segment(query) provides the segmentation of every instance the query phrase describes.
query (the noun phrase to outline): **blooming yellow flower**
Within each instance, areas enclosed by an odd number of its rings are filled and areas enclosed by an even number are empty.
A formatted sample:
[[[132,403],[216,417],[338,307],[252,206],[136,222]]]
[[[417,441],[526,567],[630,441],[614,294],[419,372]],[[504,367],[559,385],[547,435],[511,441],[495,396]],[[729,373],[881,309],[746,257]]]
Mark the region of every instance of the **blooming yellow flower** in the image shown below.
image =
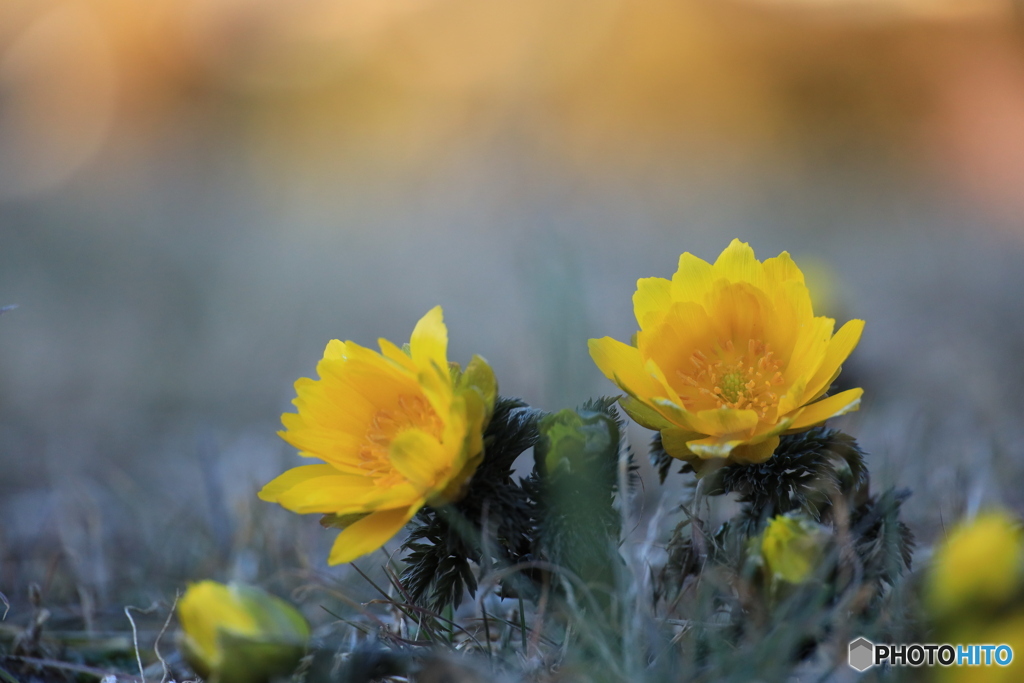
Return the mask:
[[[306,620],[290,605],[256,587],[233,584],[224,585],[213,581],[203,581],[190,586],[178,604],[177,611],[183,632],[180,640],[182,652],[195,670],[206,679],[215,683],[258,683],[294,670],[303,654],[310,632]]]
[[[928,576],[926,591],[927,602],[933,614],[940,617],[964,611],[977,612],[980,608],[997,606],[1008,601],[1021,586],[1024,566],[1024,537],[1019,522],[1004,511],[990,511],[980,515],[972,521],[958,525],[936,550]]]
[[[640,280],[632,301],[640,328],[631,346],[608,337],[590,340],[590,354],[602,372],[626,393],[620,404],[640,424],[660,431],[665,450],[672,456],[692,462],[699,474],[708,460],[732,463],[760,463],[772,456],[782,433],[803,430],[858,408],[863,389],[853,389],[822,399],[846,359],[858,342],[864,325],[862,320],[851,320],[833,335],[834,319],[815,315],[802,273],[786,252],[760,263],[749,245],[734,240],[712,265],[686,252],[671,280],[653,277]]]
[[[326,463],[292,468],[266,485],[258,496],[298,513],[333,514],[345,528],[334,543],[328,562],[335,564],[348,562],[382,547],[425,504],[442,504],[456,500],[483,457],[483,432],[489,420],[497,391],[492,370],[482,358],[475,356],[464,372],[447,362],[447,332],[440,307],[433,308],[417,323],[406,351],[380,338],[381,354],[350,342],[330,341],[317,368],[319,380],[303,378],[296,383],[298,413],[281,416],[286,430],[278,433],[306,457],[318,458]]]
[[[786,515],[778,515],[769,522],[760,540],[760,552],[770,576],[793,584],[801,583],[809,578],[821,560],[828,537],[827,532],[819,525],[808,520]]]

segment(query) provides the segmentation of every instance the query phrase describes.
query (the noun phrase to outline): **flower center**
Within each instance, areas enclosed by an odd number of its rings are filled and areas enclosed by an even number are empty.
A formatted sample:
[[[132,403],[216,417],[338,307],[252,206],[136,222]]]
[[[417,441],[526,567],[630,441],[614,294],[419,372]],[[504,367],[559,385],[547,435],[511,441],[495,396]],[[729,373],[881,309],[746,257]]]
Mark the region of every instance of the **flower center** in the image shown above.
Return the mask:
[[[745,352],[737,351],[731,339],[718,344],[710,354],[698,350],[691,355],[690,360],[693,370],[680,370],[677,374],[693,390],[685,392],[689,408],[703,409],[707,407],[755,410],[762,419],[777,403],[779,397],[775,389],[784,384],[780,361],[776,359],[769,345],[761,341],[750,339]]]
[[[399,396],[396,407],[392,409],[381,409],[374,414],[358,452],[361,467],[374,479],[377,485],[386,488],[402,483],[405,479],[392,465],[389,458],[390,444],[399,433],[411,428],[417,428],[440,439],[443,431],[443,423],[437,414],[424,397],[404,394]]]

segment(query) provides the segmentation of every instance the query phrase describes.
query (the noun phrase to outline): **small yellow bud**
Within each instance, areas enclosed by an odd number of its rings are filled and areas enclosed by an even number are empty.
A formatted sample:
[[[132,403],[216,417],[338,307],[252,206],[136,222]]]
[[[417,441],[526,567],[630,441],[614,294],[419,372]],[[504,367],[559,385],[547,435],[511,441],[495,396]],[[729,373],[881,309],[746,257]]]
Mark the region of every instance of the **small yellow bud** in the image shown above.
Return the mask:
[[[177,605],[178,616],[182,629],[180,645],[183,654],[192,667],[210,683],[263,683],[274,676],[287,674],[294,670],[303,654],[310,632],[308,624],[298,611],[284,601],[256,587],[233,584],[224,585],[213,581],[203,581],[191,585]]]
[[[809,578],[821,561],[828,535],[821,526],[809,520],[781,514],[770,521],[761,539],[760,550],[768,572],[773,578],[796,584],[804,582]]]
[[[985,606],[996,606],[1010,599],[1021,585],[1022,553],[1022,536],[1020,523],[1004,511],[991,511],[980,515],[972,521],[962,523],[952,530],[946,539],[936,550],[928,576],[926,591],[927,603],[933,614],[940,617],[967,609],[973,611]]]

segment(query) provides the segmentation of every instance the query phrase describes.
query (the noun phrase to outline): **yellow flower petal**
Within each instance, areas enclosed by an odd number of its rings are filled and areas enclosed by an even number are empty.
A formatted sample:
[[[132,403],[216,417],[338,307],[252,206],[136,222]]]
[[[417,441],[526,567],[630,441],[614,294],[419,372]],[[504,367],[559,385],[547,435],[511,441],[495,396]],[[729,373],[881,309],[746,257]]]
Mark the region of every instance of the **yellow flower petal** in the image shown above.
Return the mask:
[[[664,395],[664,389],[645,372],[641,355],[637,349],[609,337],[599,339],[591,339],[588,344],[591,356],[598,368],[627,391],[635,395],[645,397]]]
[[[816,317],[807,322],[800,331],[790,357],[789,364],[784,372],[787,384],[791,385],[802,380],[804,387],[820,366],[827,352],[835,321],[829,318],[821,317]],[[802,397],[794,396],[794,400],[800,401]],[[783,414],[790,409],[780,410]]]
[[[420,319],[416,325],[410,339],[411,356],[418,366],[425,368],[433,364],[447,371],[447,348],[448,340],[447,329],[443,322],[443,314],[441,306],[436,306]]]
[[[290,444],[304,451],[310,451],[318,453],[314,457],[322,457],[326,460],[332,461],[332,452],[337,451],[339,455],[348,453],[358,446],[359,440],[352,434],[344,431],[341,420],[332,425],[319,425],[301,414],[288,413],[281,415],[282,423],[288,431],[278,433]],[[364,420],[355,424],[364,425],[371,419],[372,412]],[[346,435],[340,438],[336,437],[337,432]]]
[[[689,449],[687,444],[692,441],[699,439],[702,435],[698,433],[675,427],[670,427],[661,431],[662,446],[667,453],[677,458],[684,459],[694,454]]]
[[[469,388],[479,394],[487,406],[493,406],[497,396],[497,381],[491,368],[485,359],[478,355],[474,355],[459,378],[460,387]]]
[[[389,454],[391,463],[406,480],[425,491],[433,488],[444,469],[452,465],[452,460],[437,438],[419,429],[409,429],[400,433],[391,441]]]
[[[797,340],[810,322],[814,319],[811,297],[806,287],[801,281],[787,280],[775,284],[768,293],[770,301],[771,313],[766,322],[765,342],[769,343],[779,357],[788,358],[792,356]]]
[[[453,410],[451,419],[441,440],[442,443],[458,442],[458,434],[469,434],[462,442],[462,447],[443,470],[443,478],[439,481],[447,481],[447,485],[443,487],[437,486],[432,489],[434,495],[426,497],[429,504],[440,504],[456,501],[462,497],[464,486],[473,475],[483,458],[484,452],[483,434],[468,426],[476,424],[487,424],[491,408],[479,394],[473,391],[467,391],[454,398],[457,409]]]
[[[759,443],[763,440],[786,432],[790,427],[794,420],[792,416],[787,416],[773,423],[769,422],[759,422],[758,426],[752,432],[748,443],[754,444]]]
[[[806,379],[802,377],[798,377],[794,383],[786,388],[786,393],[781,396],[778,403],[775,414],[775,418],[788,415],[798,408],[803,402],[803,398],[806,393]]]
[[[730,456],[735,462],[744,463],[757,464],[768,460],[774,453],[780,442],[780,436],[770,436],[763,441],[756,443],[747,443],[739,445],[732,450]]]
[[[671,297],[674,302],[691,302],[702,305],[714,279],[713,267],[707,262],[687,252],[680,256],[677,270],[671,280]]]
[[[829,342],[828,347],[818,370],[807,385],[807,394],[808,400],[814,400],[827,390],[838,374],[842,363],[847,359],[859,342],[864,326],[864,320],[850,320],[839,329]]]
[[[626,396],[619,399],[619,404],[634,421],[649,429],[656,430],[668,429],[673,427],[673,423],[667,419],[657,411],[640,401],[631,396]]]
[[[655,398],[650,402],[659,412],[663,416],[667,418],[676,425],[688,430],[695,431],[697,430],[695,423],[697,419],[694,414],[680,407],[677,402],[663,398]]]
[[[380,510],[354,523],[341,532],[333,544],[328,560],[328,564],[335,565],[350,562],[379,548],[396,535],[419,509],[419,505],[407,508]]]
[[[414,373],[418,370],[415,363],[409,354],[393,343],[383,338],[379,338],[378,341],[383,356],[396,363],[409,372]]]
[[[338,512],[358,506],[360,500],[375,492],[372,483],[362,476],[341,473],[331,465],[311,465],[298,467],[287,471],[270,482],[257,494],[262,500],[279,503],[285,508],[298,513],[321,513]]]
[[[694,427],[702,433],[715,436],[735,435],[744,432],[748,432],[754,429],[758,423],[758,414],[752,410],[739,410],[728,408],[717,409],[700,411],[696,413],[691,421]]]
[[[701,459],[705,460],[715,458],[725,459],[729,457],[734,449],[744,443],[743,438],[731,438],[719,436],[709,436],[702,439],[697,439],[687,442],[686,446],[689,451]]]
[[[741,242],[735,238],[713,264],[715,279],[721,278],[733,282],[744,282],[749,283],[760,289],[765,290],[766,280],[763,266],[756,258],[753,250],[748,243]]]
[[[839,416],[858,409],[863,392],[862,388],[854,388],[821,400],[802,409],[797,415],[788,429],[792,431],[797,431],[818,425],[830,418]]]
[[[397,396],[408,393],[415,393],[418,389],[416,377],[405,371],[373,350],[349,342],[348,347],[349,356],[344,363],[328,367],[325,372],[318,372],[322,379],[332,379],[337,381],[323,383],[325,392],[337,388],[340,400],[351,401],[353,393],[357,395],[371,407],[377,409],[386,404],[395,401]]]
[[[328,342],[323,355],[323,359],[332,361],[344,359],[346,354],[346,344],[343,342],[335,339]]]
[[[803,273],[792,259],[789,253],[784,251],[776,257],[766,259],[763,263],[763,267],[765,275],[769,283],[777,285],[790,281],[795,281],[803,284],[805,280]]]
[[[641,362],[645,367],[652,365],[657,368],[659,373],[667,378],[692,369],[692,353],[706,348],[714,342],[714,328],[712,322],[702,305],[692,302],[675,302],[668,310],[659,323],[639,332],[636,341],[636,347],[639,351]],[[687,391],[687,386],[676,383],[674,387],[677,392]]]
[[[713,308],[715,315],[710,317],[717,341],[745,342],[750,339],[765,339],[765,324],[770,303],[764,292],[745,282],[731,282],[717,280],[710,295],[709,308]]]
[[[420,389],[436,413],[440,415],[445,415],[450,413],[452,409],[452,399],[454,394],[450,372],[446,368],[442,369],[432,364],[430,368],[422,370],[417,376]]]
[[[652,324],[659,318],[664,315],[665,310],[671,305],[671,282],[665,278],[652,277],[638,280],[637,285],[637,290],[634,294],[633,301],[635,315],[640,328],[644,329],[648,324]],[[655,319],[648,323],[647,320],[650,314],[654,315]]]
[[[299,411],[292,420],[298,419],[296,426],[300,425],[312,429],[323,429],[347,431],[356,431],[371,418],[376,409],[359,392],[345,385],[341,386],[342,391],[330,392],[324,391],[322,386],[309,379],[309,384],[296,383],[297,397],[292,402]]]
[[[463,447],[453,461],[453,466],[457,471],[464,466],[467,460],[484,452],[483,432],[469,427],[478,424],[486,426],[490,420],[493,402],[475,390],[467,389],[453,397],[452,419],[447,424],[441,439],[442,444],[458,440],[461,434],[467,435],[462,440]],[[473,475],[470,470],[466,475]]]
[[[326,477],[331,477],[339,474],[335,468],[329,465],[321,464],[296,467],[291,469],[280,475],[264,486],[257,494],[260,499],[269,502],[275,502],[279,496],[297,485],[310,480]]]

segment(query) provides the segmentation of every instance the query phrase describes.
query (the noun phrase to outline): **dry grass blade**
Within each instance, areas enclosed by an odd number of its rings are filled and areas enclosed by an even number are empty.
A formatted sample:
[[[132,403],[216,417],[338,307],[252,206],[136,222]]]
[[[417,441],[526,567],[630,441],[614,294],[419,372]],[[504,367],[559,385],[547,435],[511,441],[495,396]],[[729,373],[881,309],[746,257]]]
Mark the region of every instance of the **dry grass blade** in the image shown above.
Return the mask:
[[[155,602],[148,608],[144,609],[133,606],[124,606],[124,612],[130,623],[132,629],[134,650],[138,667],[140,674],[140,680],[145,683],[145,675],[138,643],[138,631],[134,619],[131,614],[131,610],[135,610],[142,614],[151,614],[160,606]]]
[[[174,600],[170,608],[166,619],[154,642],[154,652],[162,667],[162,675],[160,683],[165,683],[169,674],[167,663],[161,653],[159,648],[160,640],[166,631],[170,623],[173,616],[180,597],[180,592],[176,591]]]
[[[3,658],[7,661],[27,665],[93,676],[101,680],[109,676],[110,672],[105,670],[83,665],[54,660],[11,655]],[[145,683],[144,679],[133,675],[119,673],[116,680],[128,683]]]

